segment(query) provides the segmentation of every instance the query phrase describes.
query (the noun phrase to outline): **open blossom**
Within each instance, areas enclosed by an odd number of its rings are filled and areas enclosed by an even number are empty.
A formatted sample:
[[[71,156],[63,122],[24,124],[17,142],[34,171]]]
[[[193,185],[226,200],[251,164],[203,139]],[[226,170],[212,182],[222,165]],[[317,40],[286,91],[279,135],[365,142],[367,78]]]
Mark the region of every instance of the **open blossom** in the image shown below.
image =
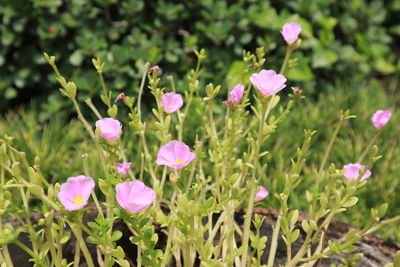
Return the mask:
[[[296,22],[290,22],[292,23],[287,23],[283,25],[281,32],[282,35],[285,40],[289,45],[292,44],[297,41],[299,35],[302,29],[300,24]]]
[[[119,163],[115,164],[117,165],[117,170],[119,174],[123,177],[127,177],[125,176],[127,175],[132,164],[133,163],[130,162],[126,163]]]
[[[117,120],[110,118],[105,118],[100,120],[96,121],[96,125],[100,130],[100,136],[108,141],[112,142],[116,141],[119,137],[121,133],[122,129],[122,127],[121,123]]]
[[[223,102],[225,106],[230,106],[234,105],[239,104],[243,96],[244,92],[244,85],[242,84],[237,84],[232,90],[230,93],[230,99]]]
[[[167,113],[172,113],[180,109],[183,105],[183,100],[181,95],[176,93],[165,93],[163,96],[161,101],[160,104],[164,106],[164,111]]]
[[[158,153],[156,163],[159,165],[164,165],[176,169],[180,169],[188,165],[196,156],[196,154],[190,151],[189,147],[184,143],[179,141],[173,140],[166,144],[161,147]]]
[[[156,195],[153,189],[147,186],[142,182],[138,180],[133,181],[120,183],[116,185],[116,199],[120,206],[126,210],[131,213],[137,213],[143,211],[149,207],[152,203],[156,197]]]
[[[260,73],[254,73],[250,78],[250,80],[255,87],[264,95],[273,95],[280,91],[281,90],[286,87],[285,81],[286,83],[287,79],[282,74],[278,74],[273,70],[261,70]]]
[[[258,186],[257,189],[258,191],[256,195],[255,196],[255,201],[259,201],[264,199],[265,198],[269,195],[269,192],[262,186]]]
[[[351,179],[356,181],[360,174],[360,170],[366,169],[365,168],[365,166],[358,163],[350,163],[342,167],[346,170],[344,174],[344,177],[345,175],[346,179],[351,180]],[[366,179],[371,176],[371,172],[370,170],[366,170],[364,174],[360,180],[361,181],[365,180]]]
[[[379,129],[385,127],[385,126],[389,121],[391,117],[391,111],[389,110],[377,110],[371,118],[372,124],[373,122],[374,127]]]
[[[82,208],[86,205],[89,198],[95,186],[95,184],[92,178],[81,175],[74,177],[69,177],[65,183],[61,185],[60,190],[57,196],[60,201],[64,207],[65,210],[78,210]]]

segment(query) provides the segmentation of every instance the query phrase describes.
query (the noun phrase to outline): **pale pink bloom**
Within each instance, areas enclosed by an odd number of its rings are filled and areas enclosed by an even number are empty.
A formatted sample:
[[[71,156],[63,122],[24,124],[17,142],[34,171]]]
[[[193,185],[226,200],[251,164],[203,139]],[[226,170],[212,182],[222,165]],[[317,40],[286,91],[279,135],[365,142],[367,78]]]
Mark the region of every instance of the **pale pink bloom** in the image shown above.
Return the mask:
[[[389,121],[391,117],[391,111],[389,110],[377,110],[371,118],[372,124],[373,122],[374,127],[379,129],[385,127],[385,126]]]
[[[117,165],[117,170],[119,174],[123,177],[127,177],[125,176],[127,175],[132,164],[133,163],[130,162],[126,163],[119,163],[115,164]]]
[[[244,92],[244,85],[242,84],[237,84],[232,90],[230,93],[230,99],[223,102],[225,106],[230,106],[234,105],[239,104],[243,96]]]
[[[286,83],[287,79],[282,74],[278,74],[273,70],[261,70],[260,73],[254,73],[250,78],[250,80],[255,87],[264,95],[273,95],[280,91],[281,90],[286,87],[285,81]]]
[[[160,104],[164,106],[164,111],[167,113],[171,113],[176,111],[180,109],[183,105],[183,100],[181,95],[176,93],[171,93],[166,93],[164,94],[160,103]]]
[[[117,120],[110,118],[105,118],[100,120],[96,121],[96,125],[100,130],[100,136],[108,141],[112,142],[116,141],[119,137],[121,133],[122,129],[122,127],[121,123]]]
[[[125,98],[125,94],[124,93],[120,93],[115,100],[114,103],[118,102],[120,100],[124,100]]]
[[[289,45],[292,44],[297,41],[299,35],[302,29],[300,24],[296,22],[290,22],[292,23],[287,23],[283,25],[281,32],[282,35],[285,40]]]
[[[265,198],[269,195],[269,192],[262,186],[258,186],[257,189],[258,191],[256,195],[255,194],[255,199],[253,200],[258,201],[263,200]]]
[[[344,174],[345,178],[349,180],[352,180],[356,181],[360,174],[360,170],[366,169],[365,168],[365,166],[358,163],[350,163],[346,165],[345,164],[343,168],[346,170]],[[360,180],[361,181],[362,181],[366,179],[371,176],[371,172],[370,170],[366,170],[364,174]]]
[[[60,190],[57,196],[60,201],[64,207],[65,210],[78,210],[82,208],[86,205],[89,198],[95,186],[93,179],[89,177],[82,175],[74,177],[69,177],[66,182],[61,185]]]
[[[131,213],[137,213],[143,211],[149,207],[152,203],[156,197],[156,195],[153,189],[147,186],[142,182],[138,180],[133,181],[120,183],[116,185],[116,198],[120,206],[126,210]]]
[[[196,156],[196,154],[190,151],[189,147],[184,143],[179,141],[173,140],[166,144],[161,147],[158,153],[156,163],[159,165],[164,165],[176,169],[180,169],[184,167],[190,163]]]

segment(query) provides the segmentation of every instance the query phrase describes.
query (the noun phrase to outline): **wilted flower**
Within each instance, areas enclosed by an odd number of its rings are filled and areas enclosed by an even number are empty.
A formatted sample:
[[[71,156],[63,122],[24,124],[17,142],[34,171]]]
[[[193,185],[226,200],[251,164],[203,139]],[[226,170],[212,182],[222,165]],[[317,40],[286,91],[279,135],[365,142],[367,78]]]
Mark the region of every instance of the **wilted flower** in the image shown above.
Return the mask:
[[[152,203],[156,197],[156,195],[153,189],[147,186],[142,182],[138,180],[133,181],[120,183],[116,185],[116,198],[120,206],[126,210],[131,213],[137,213],[142,211],[148,208]]]
[[[298,39],[298,35],[299,35],[302,29],[300,24],[296,22],[290,22],[292,23],[287,23],[283,25],[281,32],[282,35],[285,40],[289,45],[294,43]]]
[[[345,167],[342,167],[346,170],[344,174],[344,177],[345,175],[346,179],[351,180],[351,179],[356,181],[360,174],[360,170],[363,169],[361,170],[365,169],[365,166],[358,163],[351,163],[349,164],[343,166]],[[371,172],[370,170],[366,170],[364,174],[360,180],[361,181],[362,181],[366,179],[371,176]]]
[[[180,109],[183,105],[183,100],[181,95],[176,93],[165,93],[163,96],[161,101],[160,104],[164,106],[164,111],[167,113],[171,113],[176,111]]]
[[[237,84],[232,90],[230,93],[230,99],[227,100],[223,102],[225,106],[230,106],[234,105],[239,104],[243,96],[244,92],[244,85],[242,84]]]
[[[258,201],[263,200],[265,198],[269,195],[269,192],[262,186],[258,186],[257,189],[258,191],[256,195],[255,194],[255,199],[253,200]]]
[[[115,103],[120,100],[122,100],[122,102],[125,98],[125,94],[124,93],[120,93],[117,97],[114,102]]]
[[[158,65],[154,65],[156,66],[151,67],[148,74],[151,75],[156,75],[157,73],[160,69]]]
[[[184,143],[179,141],[173,140],[166,144],[161,147],[158,153],[156,163],[159,165],[164,165],[176,169],[180,169],[184,167],[190,163],[196,156],[196,154],[190,151],[189,147]]]
[[[115,164],[117,165],[117,170],[119,174],[123,177],[127,177],[125,176],[127,175],[132,164],[133,163],[130,162],[126,163],[119,163]]]
[[[281,90],[286,87],[285,83],[287,79],[282,74],[278,74],[273,70],[261,70],[261,72],[259,73],[254,73],[250,78],[250,80],[255,87],[264,95],[273,95],[280,91]]]
[[[60,201],[64,207],[65,210],[78,210],[85,206],[95,186],[95,184],[92,178],[81,175],[74,177],[69,177],[65,183],[61,185],[60,190],[57,196]]]
[[[110,118],[106,118],[96,121],[96,125],[100,130],[100,136],[108,141],[112,142],[116,141],[119,137],[122,130],[122,126],[120,122],[117,120]]]
[[[383,128],[389,121],[391,117],[391,111],[389,110],[377,110],[371,118],[371,120],[375,128]]]

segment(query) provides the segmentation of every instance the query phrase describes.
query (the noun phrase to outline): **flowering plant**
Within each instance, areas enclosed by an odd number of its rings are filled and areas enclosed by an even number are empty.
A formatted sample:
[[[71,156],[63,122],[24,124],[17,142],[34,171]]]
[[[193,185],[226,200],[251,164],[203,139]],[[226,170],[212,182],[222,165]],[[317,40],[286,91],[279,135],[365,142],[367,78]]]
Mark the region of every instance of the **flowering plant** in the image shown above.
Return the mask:
[[[82,123],[93,142],[98,156],[93,160],[82,154],[83,175],[71,177],[63,184],[51,183],[41,173],[36,163],[32,167],[20,151],[13,147],[11,138],[1,139],[0,162],[0,185],[1,217],[16,217],[22,224],[15,229],[10,225],[1,225],[0,241],[2,246],[0,262],[13,267],[13,260],[8,249],[10,243],[16,244],[29,254],[36,266],[67,266],[70,262],[62,255],[66,242],[74,242],[74,267],[82,260],[89,266],[129,266],[128,255],[132,251],[124,251],[118,242],[122,237],[122,232],[114,228],[116,221],[122,221],[130,231],[129,241],[136,246],[136,266],[145,266],[195,266],[199,260],[203,266],[274,266],[277,253],[278,241],[282,239],[287,253],[283,266],[312,265],[335,254],[353,252],[356,248],[355,244],[363,236],[389,223],[399,221],[400,217],[382,220],[388,207],[386,203],[372,209],[370,222],[362,229],[350,231],[340,240],[325,240],[325,235],[335,216],[358,204],[357,192],[375,178],[370,171],[379,158],[373,138],[356,163],[348,163],[342,169],[327,163],[335,140],[344,122],[355,117],[348,111],[343,111],[319,167],[315,169],[314,185],[304,195],[309,207],[309,215],[299,220],[300,211],[289,202],[291,194],[304,179],[302,172],[306,164],[307,153],[315,131],[305,129],[303,141],[280,178],[284,189],[269,193],[271,181],[265,159],[268,154],[267,139],[277,131],[279,125],[302,98],[302,90],[296,87],[285,97],[286,82],[285,71],[296,62],[289,59],[291,54],[302,43],[298,37],[301,27],[295,23],[283,26],[282,34],[288,45],[286,56],[279,72],[263,69],[265,53],[261,47],[255,54],[243,52],[243,62],[247,67],[242,74],[242,82],[230,90],[227,100],[223,102],[216,99],[222,86],[215,86],[211,83],[203,87],[200,81],[201,65],[206,56],[205,51],[195,51],[198,60],[196,68],[188,74],[188,88],[184,90],[184,97],[178,93],[173,77],[168,77],[170,92],[160,86],[159,69],[146,64],[137,100],[128,94],[119,94],[114,103],[102,76],[104,63],[97,59],[92,62],[99,75],[103,91],[101,98],[106,107],[107,116],[103,118],[101,111],[88,100],[84,101],[98,118],[97,123],[90,123],[81,111],[77,98],[77,86],[63,77],[55,64],[55,57],[45,54],[45,58],[52,67],[61,86],[60,92],[71,100]],[[267,204],[273,196],[280,202],[280,209],[270,241],[260,233],[265,218],[258,215],[253,216],[254,206],[260,203]],[[145,116],[141,111],[141,100],[146,81],[157,105],[152,111],[153,117]],[[99,161],[104,174],[100,177],[90,177],[89,160]],[[377,119],[372,118],[378,136],[390,119],[390,114]],[[41,214],[36,223],[30,216],[32,209],[28,204],[30,198],[39,200],[41,204],[34,209]],[[129,123],[120,123],[118,105],[122,102],[129,111]],[[85,216],[91,199],[96,210],[96,219],[85,222]],[[137,157],[127,158],[127,139],[133,140]],[[22,230],[30,234],[31,246],[26,246],[17,237]],[[188,119],[196,113],[200,114],[195,128],[187,127]],[[242,207],[246,208],[242,225],[235,218],[235,212]],[[293,245],[303,232],[304,239],[298,250],[292,250]],[[12,199],[15,194],[21,197],[22,208]],[[91,253],[88,244],[95,244],[95,254]],[[167,238],[162,246],[159,241],[163,233]],[[265,250],[268,258],[261,260]]]

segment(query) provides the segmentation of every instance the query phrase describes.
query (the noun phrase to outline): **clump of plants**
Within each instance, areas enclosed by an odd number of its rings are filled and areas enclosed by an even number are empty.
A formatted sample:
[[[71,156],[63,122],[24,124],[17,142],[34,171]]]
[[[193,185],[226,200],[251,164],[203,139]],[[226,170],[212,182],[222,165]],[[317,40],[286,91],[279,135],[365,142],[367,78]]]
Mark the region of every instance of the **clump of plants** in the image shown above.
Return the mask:
[[[82,173],[72,173],[65,183],[50,183],[40,170],[40,158],[36,157],[34,162],[28,162],[24,153],[13,147],[13,137],[5,136],[0,140],[0,223],[0,263],[4,266],[14,266],[8,247],[12,242],[29,254],[35,266],[78,266],[81,261],[90,266],[131,266],[126,256],[133,251],[124,251],[116,242],[122,238],[122,232],[113,228],[116,221],[122,221],[130,231],[129,241],[137,247],[135,266],[193,266],[199,263],[203,266],[274,266],[279,237],[283,239],[287,250],[285,266],[312,265],[319,260],[340,253],[350,253],[356,249],[355,243],[364,235],[399,220],[400,216],[382,220],[389,205],[384,204],[372,209],[369,222],[360,230],[350,230],[341,240],[325,240],[325,233],[335,217],[356,205],[358,201],[357,194],[361,188],[368,186],[368,181],[375,178],[371,171],[372,166],[380,157],[374,142],[391,118],[391,110],[379,110],[370,118],[377,132],[358,159],[341,167],[327,161],[338,133],[344,122],[355,117],[348,111],[343,111],[320,164],[315,170],[315,186],[303,195],[309,206],[309,216],[298,225],[300,211],[288,204],[289,197],[303,180],[302,171],[307,165],[307,153],[315,131],[305,129],[303,143],[296,150],[295,156],[287,161],[287,170],[279,175],[284,185],[282,192],[268,192],[269,175],[265,157],[269,152],[265,141],[278,130],[279,125],[303,97],[301,88],[293,87],[287,98],[282,97],[287,81],[284,73],[297,62],[289,57],[301,44],[299,23],[288,23],[283,26],[281,33],[287,44],[286,54],[279,72],[265,68],[265,51],[258,48],[255,54],[244,51],[243,62],[247,67],[240,75],[241,82],[232,88],[223,103],[216,99],[222,87],[211,83],[203,87],[199,80],[205,55],[205,50],[196,51],[197,65],[188,75],[189,86],[183,95],[178,93],[173,77],[168,77],[169,88],[160,87],[159,67],[146,64],[137,98],[122,93],[114,100],[103,79],[104,63],[99,59],[93,59],[93,64],[97,71],[103,88],[101,99],[106,106],[106,111],[97,107],[89,100],[84,101],[98,118],[94,124],[87,120],[77,99],[78,87],[63,77],[56,65],[54,56],[44,56],[54,70],[61,92],[71,101],[97,152],[95,158],[84,154],[75,159],[82,161]],[[267,202],[273,196],[281,202],[271,241],[259,231],[266,217],[253,214],[254,206],[261,202]],[[142,97],[146,82],[155,100],[152,116],[145,116],[141,110]],[[70,263],[63,255],[64,244],[74,241],[74,260]],[[101,162],[102,176],[92,177],[89,161]],[[121,107],[129,110],[129,122],[123,125],[120,121]],[[236,210],[245,207],[244,223],[240,225],[235,218]],[[18,239],[21,232],[29,233],[31,246],[27,246]],[[96,218],[86,223],[86,215],[91,205],[96,209]],[[291,250],[301,233],[305,233],[305,240],[297,251]],[[16,226],[2,221],[12,217],[20,223]],[[159,226],[167,239],[161,248]],[[96,254],[89,253],[88,244],[96,244]],[[127,147],[135,151],[132,158],[127,157]],[[261,257],[266,252],[268,256],[267,262],[262,262]],[[32,211],[39,215],[38,219],[32,220]],[[400,255],[395,258],[394,267],[400,260]],[[267,241],[271,247],[265,252]]]

